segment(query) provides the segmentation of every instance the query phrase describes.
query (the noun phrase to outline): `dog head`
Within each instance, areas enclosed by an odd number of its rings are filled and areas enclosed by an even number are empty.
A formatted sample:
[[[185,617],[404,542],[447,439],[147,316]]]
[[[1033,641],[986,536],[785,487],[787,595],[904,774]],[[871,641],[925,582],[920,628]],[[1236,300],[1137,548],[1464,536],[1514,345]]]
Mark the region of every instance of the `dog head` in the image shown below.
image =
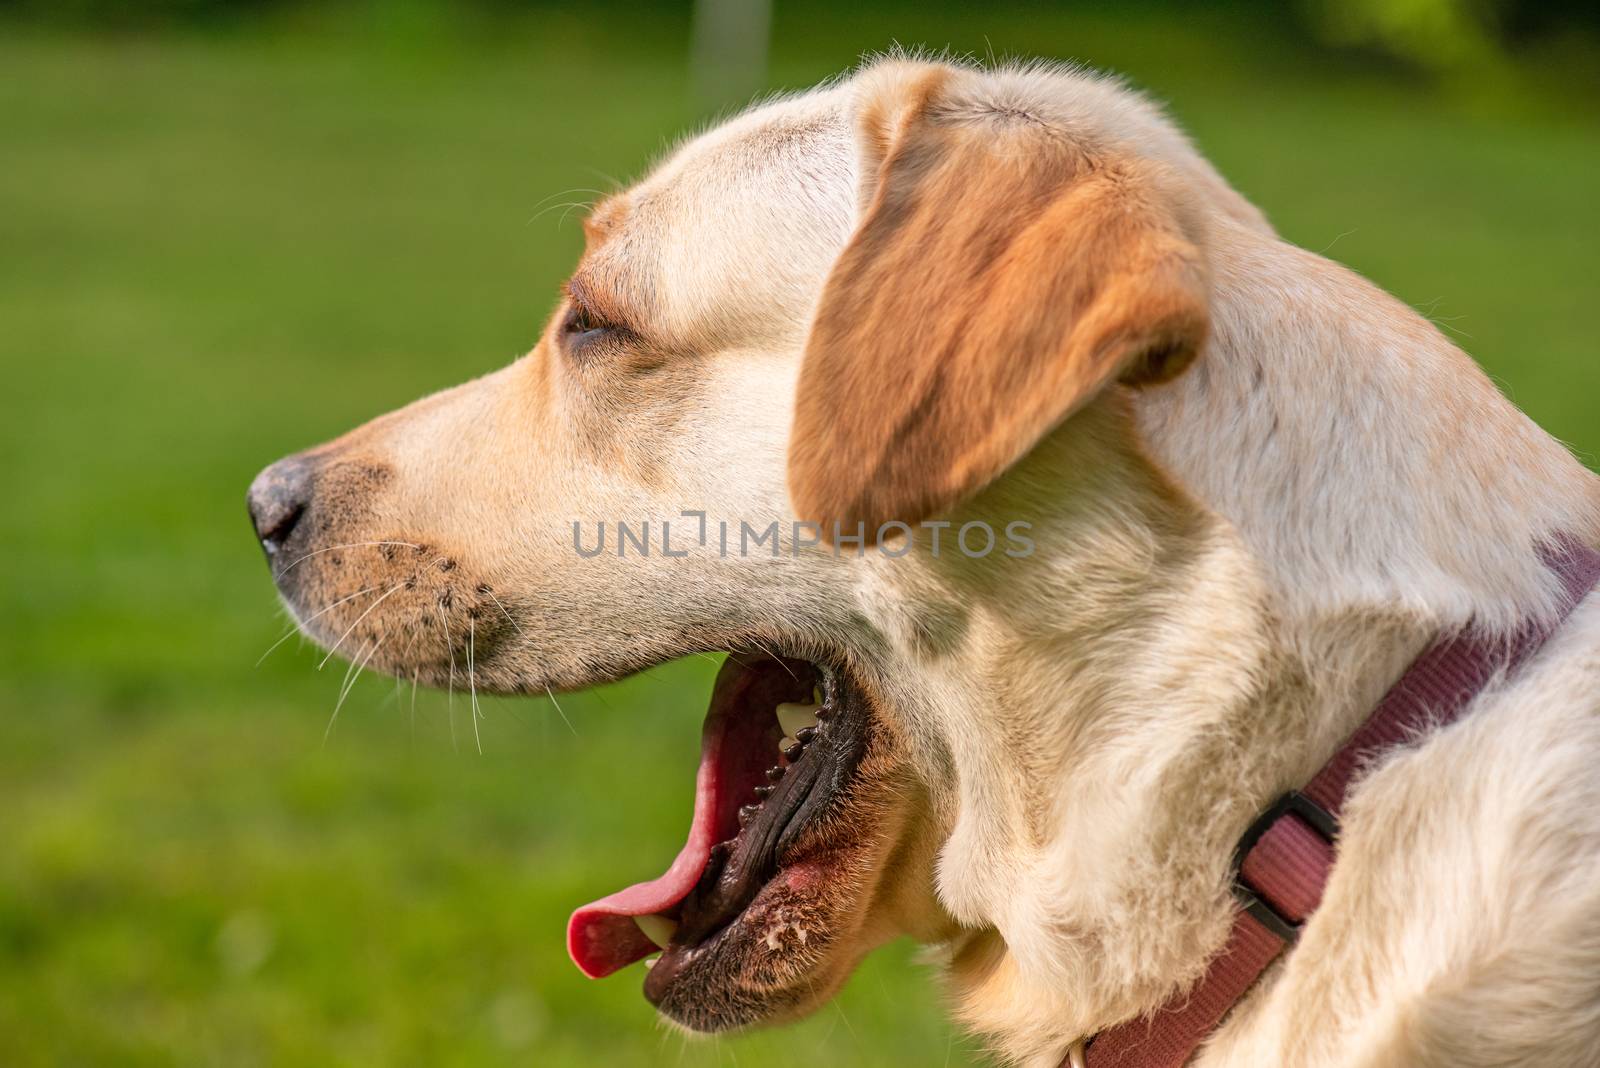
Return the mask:
[[[1201,350],[1208,328],[1207,218],[1265,224],[1149,105],[1118,87],[1082,74],[885,60],[846,82],[758,108],[684,145],[638,185],[599,204],[586,223],[587,248],[538,344],[510,367],[412,405],[265,470],[250,491],[251,512],[281,593],[308,636],[370,667],[428,683],[514,694],[581,688],[697,651],[730,653],[710,697],[691,836],[668,873],[578,910],[568,935],[575,961],[601,975],[666,947],[645,981],[646,996],[681,1025],[708,1031],[797,1016],[829,997],[867,950],[898,933],[951,944],[994,930],[1014,943],[1028,924],[1017,880],[1028,858],[1058,847],[1052,784],[1077,727],[1070,706],[1031,720],[1072,636],[1045,622],[1069,619],[1081,636],[1137,613],[1150,551],[1139,530],[1190,523],[1184,504],[1141,458],[1129,424],[1127,394],[1180,375]]]

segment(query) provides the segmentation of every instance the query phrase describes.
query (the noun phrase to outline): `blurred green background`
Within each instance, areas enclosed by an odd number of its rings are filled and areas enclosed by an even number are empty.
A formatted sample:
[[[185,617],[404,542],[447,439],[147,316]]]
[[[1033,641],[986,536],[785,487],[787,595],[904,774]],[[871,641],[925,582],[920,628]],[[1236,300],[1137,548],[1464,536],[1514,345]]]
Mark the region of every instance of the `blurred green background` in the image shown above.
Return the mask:
[[[1581,5],[1411,3],[1061,6],[775,4],[767,51],[716,52],[685,5],[307,4],[86,0],[68,5],[0,2],[0,453],[0,1065],[847,1065],[980,1063],[981,1048],[943,1023],[936,984],[905,946],[880,953],[816,1019],[785,1033],[692,1042],[655,1024],[633,970],[598,984],[581,980],[563,952],[564,918],[574,905],[661,870],[682,842],[709,664],[676,664],[603,691],[550,702],[487,701],[479,754],[461,702],[361,678],[323,741],[345,671],[292,638],[256,664],[285,628],[242,503],[257,468],[419,395],[506,363],[530,344],[578,247],[581,204],[639,171],[679,134],[758,85],[802,87],[894,42],[975,53],[1073,58],[1118,71],[1162,98],[1221,168],[1296,242],[1353,265],[1428,314],[1483,363],[1536,419],[1587,456],[1600,447],[1594,326],[1600,205],[1600,58],[1594,14]]]

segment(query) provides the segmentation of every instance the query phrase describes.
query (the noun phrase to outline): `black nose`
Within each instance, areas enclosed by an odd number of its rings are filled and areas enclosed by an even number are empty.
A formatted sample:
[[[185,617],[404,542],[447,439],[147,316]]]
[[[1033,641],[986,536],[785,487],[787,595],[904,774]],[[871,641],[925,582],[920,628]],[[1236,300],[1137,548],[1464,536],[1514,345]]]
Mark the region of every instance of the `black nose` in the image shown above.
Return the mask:
[[[248,508],[257,535],[269,559],[277,556],[310,506],[314,477],[314,463],[300,456],[291,456],[269,466],[255,478],[248,492]]]

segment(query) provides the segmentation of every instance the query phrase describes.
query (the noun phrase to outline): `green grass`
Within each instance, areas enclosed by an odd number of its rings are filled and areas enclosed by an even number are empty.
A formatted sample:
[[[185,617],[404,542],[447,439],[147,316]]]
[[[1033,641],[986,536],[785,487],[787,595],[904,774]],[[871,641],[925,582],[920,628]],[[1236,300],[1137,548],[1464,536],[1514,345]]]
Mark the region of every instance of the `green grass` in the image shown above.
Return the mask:
[[[786,1033],[690,1044],[654,1025],[633,973],[589,984],[565,961],[563,921],[573,905],[660,870],[682,841],[708,665],[679,664],[562,705],[571,729],[547,702],[488,702],[480,756],[463,711],[438,695],[397,694],[385,680],[362,680],[322,742],[343,670],[292,640],[254,668],[285,625],[244,517],[243,489],[259,466],[423,393],[503,364],[528,345],[579,242],[563,204],[635,173],[693,118],[675,25],[651,21],[621,39],[570,16],[476,28],[291,27],[256,36],[66,39],[0,29],[0,472],[7,502],[0,519],[0,1064],[51,1064],[960,1064],[979,1055],[941,1021],[935,985],[900,946],[871,961],[833,1008]],[[801,86],[892,40],[1086,58],[1151,87],[1291,239],[1350,263],[1437,318],[1550,430],[1589,454],[1600,448],[1592,246],[1600,232],[1600,123],[1559,98],[1471,111],[1378,71],[1342,66],[1233,26],[1137,16],[1121,23],[1066,16],[802,16],[779,4],[774,80]]]

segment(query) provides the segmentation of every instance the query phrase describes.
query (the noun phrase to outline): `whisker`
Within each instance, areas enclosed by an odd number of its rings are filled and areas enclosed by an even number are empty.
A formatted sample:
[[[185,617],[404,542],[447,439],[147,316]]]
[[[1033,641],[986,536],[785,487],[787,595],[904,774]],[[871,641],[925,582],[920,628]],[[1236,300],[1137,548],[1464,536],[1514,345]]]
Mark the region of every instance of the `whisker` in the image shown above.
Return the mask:
[[[322,745],[326,746],[343,704],[359,679],[366,665],[386,641],[386,637],[376,642],[372,648],[360,662],[360,666],[356,668],[354,677],[349,680],[340,695],[326,727]]]
[[[414,749],[415,741],[416,717],[416,704],[418,669],[414,668],[411,683],[410,722],[411,745]]]
[[[365,654],[370,644],[370,640],[363,641],[355,656],[348,662],[346,672],[340,684],[339,700],[342,701],[349,688],[352,676],[357,672],[357,664]]]
[[[268,648],[255,663],[254,667],[259,667],[269,655],[285,641],[304,626],[337,607],[363,594],[372,592],[378,588],[373,586],[355,592],[330,604],[306,619],[303,623],[297,620],[293,622],[287,632],[283,635]]]
[[[775,652],[771,649],[763,645],[757,639],[751,639],[751,643],[767,655],[779,663],[779,664],[796,682],[798,678],[783,659]]]
[[[420,628],[412,625],[410,637],[404,649],[396,661],[397,685],[400,677],[397,672],[402,668],[404,663],[409,662],[420,636]]]
[[[275,640],[259,658],[253,663],[253,668],[259,668],[266,658],[286,641],[300,630],[299,623],[291,623],[287,630]]]
[[[449,725],[453,753],[459,753],[453,709],[453,685],[454,677],[452,672],[447,689],[447,717]]]
[[[504,616],[519,633],[522,633],[522,628],[506,609],[492,590],[485,589],[484,592],[496,605],[499,610]]]
[[[859,1044],[860,1038],[850,1021],[843,1007],[836,998],[830,999],[829,1004],[837,1010],[840,1019],[853,1039]]]
[[[479,721],[480,715],[475,684],[474,651],[475,622],[469,618],[469,640],[467,648],[467,658],[470,699],[470,706],[476,746],[480,757],[482,754],[481,735],[479,731]]]
[[[598,196],[606,195],[603,190],[581,187],[574,187],[552,193],[542,198],[534,204],[533,208],[537,209],[560,197],[567,197],[575,194],[586,193]]]
[[[549,213],[559,209],[563,209],[562,222],[574,210],[587,208],[593,203],[590,201],[577,200],[550,204],[537,211],[528,221],[527,225],[532,225]]]
[[[345,631],[329,650],[327,654],[318,665],[317,670],[321,670],[337,651],[344,640],[367,616],[390,596],[402,588],[405,583],[398,583],[374,601]]]
[[[387,636],[372,644],[370,649],[363,645],[363,653],[356,668],[353,676],[347,677],[343,685],[339,700],[341,704],[353,689],[355,683],[380,647],[386,644]]]
[[[664,664],[654,664],[637,672],[635,677],[658,685],[674,685],[670,680],[662,679],[659,673]]]
[[[398,541],[367,541],[369,542],[346,543],[317,550],[304,554],[276,573],[280,577],[305,560],[318,555],[352,548],[363,547],[396,546],[418,549],[422,547],[413,543]]]
[[[570,720],[567,716],[557,700],[550,687],[547,683],[545,687],[548,696],[552,704],[555,708],[558,714],[574,737],[578,738],[578,733]]]
[[[454,681],[456,672],[453,645],[447,619],[442,608],[436,602],[435,609],[444,631],[449,662],[449,672],[447,686],[447,716],[449,723],[452,748],[452,752],[459,752],[453,710]]]

